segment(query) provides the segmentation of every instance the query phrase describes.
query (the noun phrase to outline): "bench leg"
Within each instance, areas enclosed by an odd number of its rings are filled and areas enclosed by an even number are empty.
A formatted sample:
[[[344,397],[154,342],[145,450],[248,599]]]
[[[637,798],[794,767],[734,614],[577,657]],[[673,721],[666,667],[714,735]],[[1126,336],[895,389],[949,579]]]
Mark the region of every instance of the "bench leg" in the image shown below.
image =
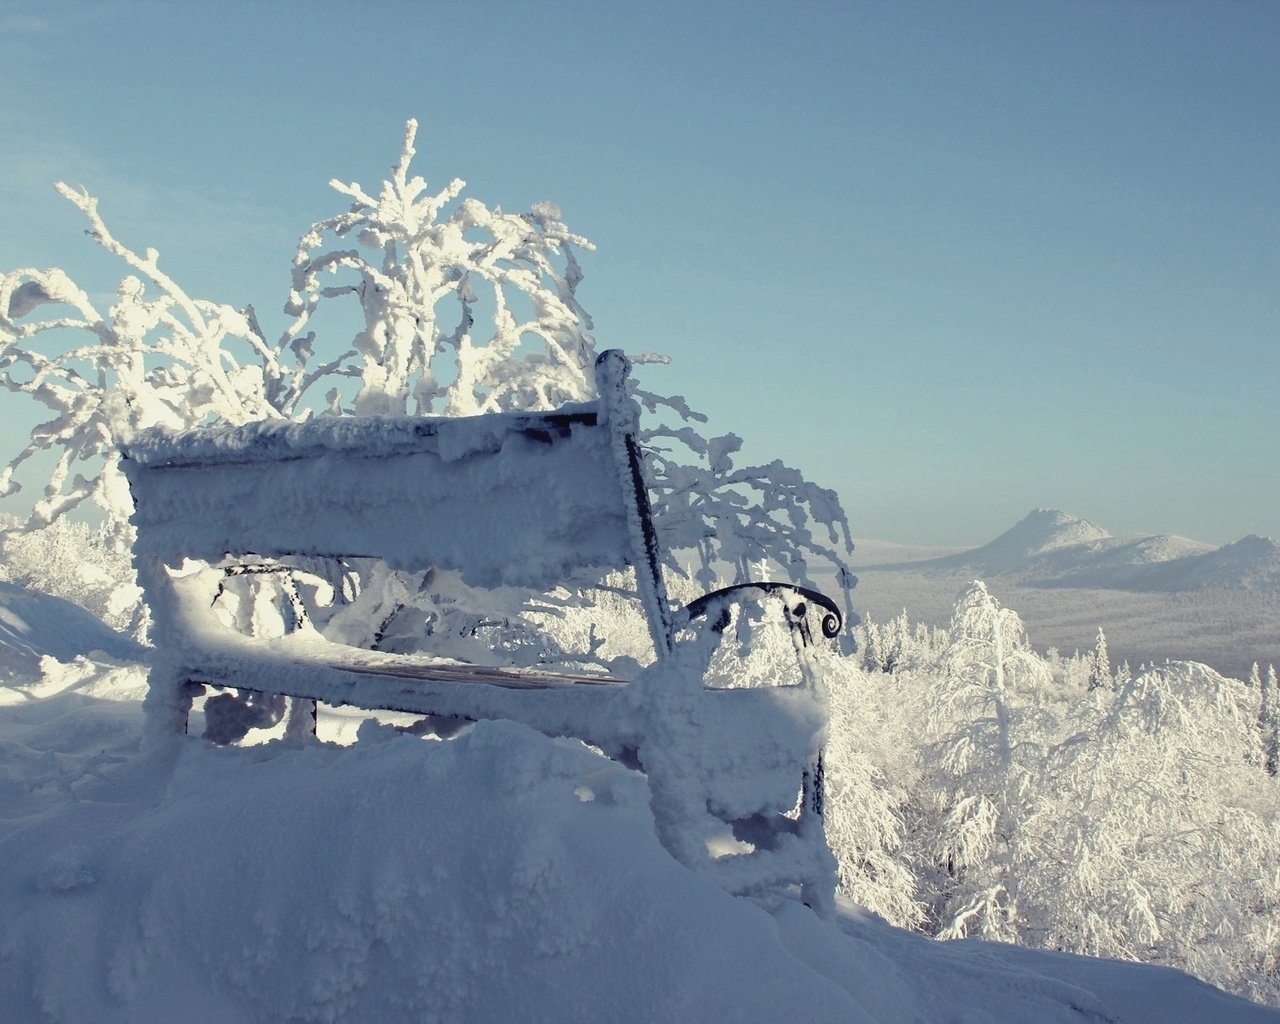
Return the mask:
[[[290,698],[290,705],[287,715],[284,737],[284,741],[296,744],[303,744],[315,738],[317,729],[317,701],[303,698]]]
[[[820,748],[812,765],[803,773],[801,805],[798,826],[799,837],[809,849],[812,859],[810,876],[801,883],[801,897],[804,903],[821,916],[830,918],[835,908],[834,896],[838,880],[838,865],[829,847],[825,831],[825,776],[824,753]]]
[[[144,700],[143,707],[148,720],[148,728],[158,733],[182,735],[187,734],[189,713],[195,697],[204,691],[203,684],[173,674],[158,665],[151,668],[148,693]]]

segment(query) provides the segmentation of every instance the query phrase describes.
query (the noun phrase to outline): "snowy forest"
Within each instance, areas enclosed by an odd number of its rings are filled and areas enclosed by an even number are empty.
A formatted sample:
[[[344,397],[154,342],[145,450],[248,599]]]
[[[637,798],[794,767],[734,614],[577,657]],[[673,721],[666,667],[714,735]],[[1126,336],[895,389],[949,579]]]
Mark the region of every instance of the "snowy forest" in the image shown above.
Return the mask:
[[[635,356],[648,476],[672,595],[690,598],[715,586],[778,575],[811,587],[816,576],[837,581],[848,629],[822,664],[832,705],[826,753],[827,839],[839,865],[839,894],[893,926],[943,941],[969,938],[1175,967],[1249,1000],[1280,1006],[1280,690],[1274,665],[1255,665],[1247,679],[1229,679],[1194,661],[1117,665],[1108,655],[1103,622],[1091,652],[1038,651],[1015,611],[977,580],[958,597],[949,630],[911,623],[908,610],[886,622],[858,619],[856,582],[848,568],[855,533],[838,496],[781,462],[740,466],[738,437],[712,434],[690,402],[644,389],[646,354]],[[456,415],[553,408],[592,397],[595,328],[578,295],[587,240],[569,231],[551,203],[511,215],[464,196],[460,179],[433,193],[411,170],[417,126],[410,121],[399,158],[379,192],[334,180],[349,209],[314,224],[300,239],[278,331],[255,311],[193,296],[160,268],[159,253],[116,240],[90,194],[57,185],[87,219],[89,237],[126,266],[109,305],[56,269],[16,268],[0,278],[0,379],[12,399],[38,402],[49,414],[0,476],[5,491],[39,490],[29,513],[9,517],[0,541],[4,577],[12,584],[75,601],[113,631],[145,646],[150,623],[131,565],[131,499],[117,462],[119,447],[141,429],[345,415]],[[395,572],[375,565],[289,566],[227,580],[228,606],[250,632],[284,631],[300,610],[349,644],[386,651],[497,651],[509,664],[625,668],[646,659],[643,619],[626,575],[582,579],[551,594],[483,594],[444,574]],[[764,686],[795,671],[789,638],[740,616],[709,685]],[[354,336],[335,346],[332,334],[355,319]],[[67,671],[46,658],[41,670],[49,679]]]

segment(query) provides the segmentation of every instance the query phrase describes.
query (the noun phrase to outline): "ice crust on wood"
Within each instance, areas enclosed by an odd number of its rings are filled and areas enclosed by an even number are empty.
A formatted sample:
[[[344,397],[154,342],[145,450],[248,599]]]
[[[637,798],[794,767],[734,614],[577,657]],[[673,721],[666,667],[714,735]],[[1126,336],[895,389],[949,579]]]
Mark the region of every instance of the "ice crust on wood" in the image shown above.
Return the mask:
[[[460,419],[327,417],[300,424],[269,422],[188,432],[168,438],[152,431],[130,444],[123,464],[135,497],[136,554],[171,558],[179,553],[213,562],[232,551],[274,557],[289,555],[379,556],[394,568],[440,567],[459,570],[472,585],[554,586],[583,566],[622,567],[629,535],[613,467],[609,436],[591,425],[594,406],[578,406],[553,417],[514,414]],[[431,508],[431,529],[424,529],[413,510]],[[564,433],[550,445],[543,440],[548,430]]]

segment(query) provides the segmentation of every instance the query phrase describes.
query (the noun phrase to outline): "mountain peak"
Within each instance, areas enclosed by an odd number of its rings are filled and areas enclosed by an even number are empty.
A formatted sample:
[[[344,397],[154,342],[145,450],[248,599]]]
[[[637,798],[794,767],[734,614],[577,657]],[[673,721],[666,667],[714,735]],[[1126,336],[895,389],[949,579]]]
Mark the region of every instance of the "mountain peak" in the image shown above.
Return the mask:
[[[1271,538],[1255,534],[1251,534],[1223,547],[1222,551],[1229,550],[1242,553],[1247,553],[1257,556],[1273,556],[1280,553],[1280,544]]]
[[[990,553],[1006,552],[1021,557],[1026,557],[1076,545],[1111,539],[1111,533],[1085,519],[1057,509],[1039,508],[1033,510],[1013,527],[981,549]]]

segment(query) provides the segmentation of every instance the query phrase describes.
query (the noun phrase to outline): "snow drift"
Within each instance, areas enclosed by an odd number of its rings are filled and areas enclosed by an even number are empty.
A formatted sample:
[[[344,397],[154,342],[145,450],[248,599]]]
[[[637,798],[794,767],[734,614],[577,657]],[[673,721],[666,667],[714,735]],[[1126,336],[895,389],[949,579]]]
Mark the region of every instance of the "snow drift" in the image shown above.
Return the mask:
[[[937,943],[893,929],[846,902],[829,924],[789,898],[765,902],[730,897],[710,879],[679,865],[656,840],[645,779],[576,742],[548,738],[511,722],[480,723],[449,741],[424,740],[368,723],[354,748],[321,745],[220,749],[190,739],[168,764],[138,756],[140,666],[44,661],[44,678],[4,688],[8,705],[0,716],[0,758],[11,784],[0,791],[0,1004],[6,1020],[71,1022],[428,1021],[682,1021],[1023,1022],[1275,1022],[1279,1013],[1238,1000],[1171,970],[1039,953],[976,942]]]

